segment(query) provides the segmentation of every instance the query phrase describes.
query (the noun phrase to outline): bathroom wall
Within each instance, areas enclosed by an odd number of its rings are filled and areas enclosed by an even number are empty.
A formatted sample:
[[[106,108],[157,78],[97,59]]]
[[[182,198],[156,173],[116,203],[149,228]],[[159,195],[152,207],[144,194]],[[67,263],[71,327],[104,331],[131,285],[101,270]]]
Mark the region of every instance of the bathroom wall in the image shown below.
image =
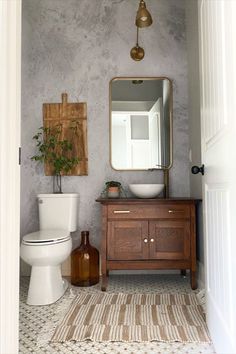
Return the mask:
[[[194,0],[186,0],[186,22],[187,46],[188,68],[188,105],[189,127],[189,145],[190,153],[189,160],[190,168],[194,165],[201,166],[201,135],[200,112],[200,87],[199,64],[199,54],[198,31],[198,2]],[[197,236],[197,248],[198,268],[199,272],[198,277],[198,282],[200,287],[204,287],[205,278],[204,269],[204,238],[202,214],[202,203],[200,203],[198,207],[198,222],[197,227],[198,231]],[[200,174],[194,175],[190,173],[190,194],[192,197],[201,199],[202,195],[202,175]]]
[[[52,193],[52,178],[44,176],[43,168],[29,159],[36,152],[32,137],[42,124],[42,103],[61,102],[61,92],[67,92],[71,101],[86,101],[88,108],[88,132],[89,176],[63,177],[63,191],[80,193],[79,217],[79,230],[90,229],[93,244],[99,245],[100,235],[100,205],[94,201],[102,191],[105,181],[113,179],[121,181],[124,187],[133,182],[162,182],[162,171],[146,172],[120,172],[112,169],[109,162],[109,81],[115,76],[166,76],[173,80],[174,92],[174,162],[170,174],[170,196],[189,196],[189,172],[188,153],[189,149],[187,103],[187,65],[185,19],[185,0],[146,0],[147,5],[153,17],[153,26],[140,30],[140,44],[146,50],[144,61],[136,62],[131,59],[129,53],[136,41],[136,29],[134,22],[139,0],[23,0],[22,59],[22,156],[21,179],[21,234],[35,231],[38,226],[36,195],[41,192]]]
[[[198,32],[198,4],[196,0],[186,0],[186,31],[187,45],[188,67],[188,94],[189,136],[190,162],[191,166],[194,165],[201,166],[201,138],[200,115],[200,87],[199,64],[199,55]],[[202,194],[201,174],[193,175],[191,172],[190,177],[190,192],[192,197],[201,198]]]

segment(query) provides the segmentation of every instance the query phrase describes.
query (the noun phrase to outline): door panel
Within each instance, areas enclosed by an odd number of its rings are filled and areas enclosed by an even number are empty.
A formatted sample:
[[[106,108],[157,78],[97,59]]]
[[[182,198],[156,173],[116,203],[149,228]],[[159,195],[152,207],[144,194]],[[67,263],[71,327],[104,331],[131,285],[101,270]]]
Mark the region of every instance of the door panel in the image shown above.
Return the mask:
[[[114,221],[108,222],[108,260],[135,260],[148,259],[148,221],[129,221]]]
[[[202,161],[206,167],[206,172],[203,179],[205,239],[205,253],[207,297],[207,322],[217,353],[236,353],[236,303],[234,294],[236,290],[235,267],[235,260],[236,244],[235,240],[236,230],[235,214],[236,188],[235,178],[236,174],[236,159],[235,148],[236,126],[235,122],[236,102],[235,98],[236,82],[236,72],[235,68],[236,56],[236,44],[235,40],[236,26],[236,2],[232,0],[220,0],[216,1],[202,0],[199,3],[200,64],[201,94]]]
[[[150,259],[171,259],[175,260],[182,259],[190,259],[190,221],[171,221],[151,221],[149,226],[150,228],[149,246],[150,248]]]
[[[209,186],[205,185],[206,190],[205,192],[206,198],[206,209],[208,213],[206,224],[206,240],[207,242],[206,247],[208,256],[207,261],[207,269],[214,270],[211,275],[207,277],[207,289],[212,301],[216,304],[221,304],[221,309],[224,315],[225,321],[227,325],[232,325],[232,314],[229,309],[232,305],[231,283],[232,275],[231,277],[232,271],[230,265],[230,254],[229,221],[228,217],[229,213],[229,185],[211,185]]]

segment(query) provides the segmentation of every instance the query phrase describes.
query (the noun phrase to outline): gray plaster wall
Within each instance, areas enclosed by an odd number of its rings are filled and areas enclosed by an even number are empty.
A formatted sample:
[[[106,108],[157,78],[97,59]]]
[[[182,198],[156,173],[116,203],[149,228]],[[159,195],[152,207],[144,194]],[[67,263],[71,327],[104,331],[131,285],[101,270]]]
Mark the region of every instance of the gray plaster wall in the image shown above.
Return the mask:
[[[189,148],[187,106],[187,65],[184,0],[146,0],[147,5],[153,17],[153,26],[140,30],[140,44],[145,50],[146,54],[144,60],[140,62],[133,61],[129,54],[136,41],[136,29],[134,22],[138,4],[138,0],[23,0],[22,57],[22,155],[21,178],[21,235],[37,230],[38,224],[36,197],[37,193],[52,193],[52,178],[44,176],[43,167],[32,162],[29,158],[36,152],[32,137],[42,124],[42,106],[44,102],[52,103],[61,101],[61,92],[67,92],[71,101],[86,101],[88,109],[88,150],[89,176],[63,177],[63,192],[77,192],[80,196],[78,221],[79,227],[77,238],[81,230],[90,229],[93,243],[98,246],[100,239],[100,205],[95,202],[107,180],[120,180],[126,189],[129,183],[162,182],[162,171],[146,172],[120,172],[112,169],[109,160],[109,81],[115,76],[165,76],[173,80],[174,94],[174,160],[170,175],[170,196],[189,196],[189,175],[188,152]]]
[[[190,164],[193,165],[201,166],[201,145],[200,102],[200,85],[199,62],[199,40],[198,35],[199,31],[198,24],[198,2],[194,0],[186,0],[186,12],[187,46],[188,68],[188,95],[189,129],[189,146],[191,151],[190,158]],[[190,193],[193,198],[202,198],[202,179],[200,174],[194,176],[191,172],[190,177]]]
[[[190,159],[190,167],[194,165],[201,166],[201,135],[200,112],[200,86],[199,63],[199,40],[198,35],[199,31],[198,24],[198,2],[194,0],[186,0],[186,18],[187,40],[188,71],[188,91],[189,131]],[[200,287],[204,287],[205,281],[204,247],[203,213],[202,204],[198,205],[197,232],[197,247],[198,273],[198,282]],[[190,195],[195,198],[202,199],[202,176],[199,174],[196,175],[190,174]]]

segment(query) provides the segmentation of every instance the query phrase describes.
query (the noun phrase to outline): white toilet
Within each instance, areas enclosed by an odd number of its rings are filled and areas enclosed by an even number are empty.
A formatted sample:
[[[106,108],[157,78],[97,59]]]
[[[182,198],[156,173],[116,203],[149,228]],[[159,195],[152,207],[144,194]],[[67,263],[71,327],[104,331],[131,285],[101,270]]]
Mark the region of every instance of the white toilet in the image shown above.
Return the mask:
[[[53,303],[59,299],[64,293],[68,286],[67,280],[62,279],[61,270],[61,265],[71,253],[72,247],[72,241],[70,232],[76,231],[77,227],[78,201],[78,194],[40,194],[37,196],[39,209],[39,220],[40,230],[26,235],[22,239],[20,254],[22,259],[27,263],[32,266],[28,293],[27,304],[32,305],[44,305]]]

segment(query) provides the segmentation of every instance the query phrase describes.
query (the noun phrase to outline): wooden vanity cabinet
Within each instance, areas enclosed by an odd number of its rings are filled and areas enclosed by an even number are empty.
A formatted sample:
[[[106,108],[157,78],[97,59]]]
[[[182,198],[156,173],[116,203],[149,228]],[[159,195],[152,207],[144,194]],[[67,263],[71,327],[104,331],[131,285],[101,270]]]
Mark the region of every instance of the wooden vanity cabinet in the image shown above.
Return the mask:
[[[196,219],[195,217],[197,200],[191,199],[103,199],[101,198],[96,200],[102,204],[102,231],[101,254],[102,290],[105,291],[107,286],[107,278],[109,270],[150,269],[180,269],[183,273],[190,268],[191,284],[192,289],[196,289]]]

